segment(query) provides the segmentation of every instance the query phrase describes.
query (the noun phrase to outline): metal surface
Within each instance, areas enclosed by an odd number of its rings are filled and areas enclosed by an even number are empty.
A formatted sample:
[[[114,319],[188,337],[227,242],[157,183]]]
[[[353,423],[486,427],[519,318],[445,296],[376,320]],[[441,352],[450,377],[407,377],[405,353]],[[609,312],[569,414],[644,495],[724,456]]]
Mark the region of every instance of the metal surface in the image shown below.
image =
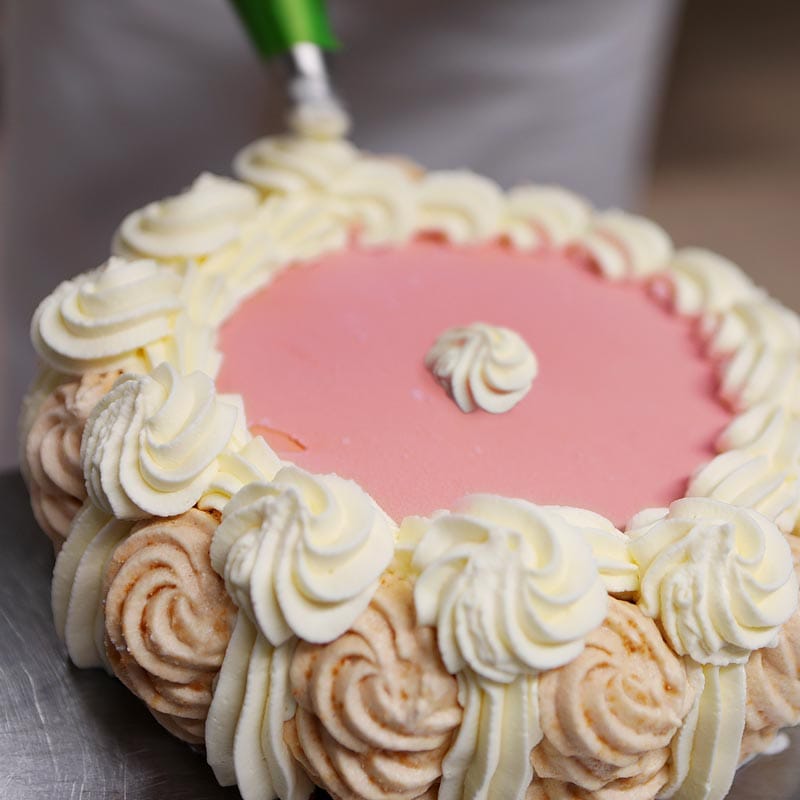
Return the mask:
[[[5,510],[0,536],[0,799],[11,800],[208,800],[239,798],[236,790],[219,788],[202,756],[164,732],[144,708],[120,683],[99,670],[80,671],[70,667],[53,629],[49,601],[49,582],[53,559],[49,541],[37,528],[29,510],[25,488],[18,474],[0,474],[0,503]],[[740,771],[729,800],[800,800],[800,731],[793,732],[791,748],[776,756],[758,759]]]

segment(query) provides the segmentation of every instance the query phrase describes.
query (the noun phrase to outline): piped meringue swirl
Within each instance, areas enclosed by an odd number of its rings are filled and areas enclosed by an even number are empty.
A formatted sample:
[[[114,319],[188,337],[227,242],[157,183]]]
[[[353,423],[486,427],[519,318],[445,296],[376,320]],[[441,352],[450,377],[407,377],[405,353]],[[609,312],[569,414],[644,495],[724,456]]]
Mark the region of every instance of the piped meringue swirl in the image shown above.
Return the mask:
[[[329,642],[345,632],[366,608],[393,553],[393,528],[388,518],[355,483],[333,475],[315,476],[294,467],[283,467],[271,483],[251,483],[239,491],[225,507],[222,523],[214,538],[211,553],[213,567],[224,577],[229,594],[273,646],[280,646],[294,635],[313,643]]]
[[[39,525],[58,547],[66,537],[71,523],[86,497],[86,490],[80,456],[81,440],[86,422],[93,408],[107,393],[121,373],[117,372],[87,373],[78,380],[66,382],[57,387],[42,403],[28,433],[25,445],[25,454],[32,508]]]
[[[209,547],[217,522],[213,515],[193,509],[178,517],[139,523],[113,553],[106,578],[105,621],[107,654],[114,672],[170,732],[189,742],[202,743],[204,723],[211,699],[213,682],[223,660],[235,619],[235,610],[209,560]]]
[[[39,305],[32,319],[31,337],[38,354],[51,368],[72,374],[121,368],[142,371],[142,361],[139,349],[160,339],[170,333],[175,316],[182,306],[180,296],[182,280],[177,273],[150,260],[129,261],[113,257],[98,269],[62,283]]]
[[[594,797],[604,799],[654,797],[667,782],[669,774],[670,743],[692,706],[695,694],[688,681],[684,661],[671,651],[654,623],[635,604],[611,599],[607,618],[601,627],[589,634],[584,651],[571,663],[542,675],[539,680],[539,700],[543,740],[531,753],[536,785],[543,781],[570,784]],[[551,785],[542,789],[543,796],[556,796]]]
[[[798,600],[798,582],[792,567],[791,552],[782,534],[774,524],[757,512],[708,498],[687,498],[674,502],[656,521],[637,529],[635,518],[630,531],[630,552],[640,568],[641,582],[640,606],[647,615],[658,619],[667,641],[679,655],[690,655],[697,663],[719,666],[745,663],[751,651],[775,644],[781,626],[796,611]]]
[[[121,518],[143,518],[151,515],[170,516],[182,513],[192,507],[208,487],[217,469],[216,459],[229,442],[238,414],[238,407],[217,395],[210,377],[198,372],[182,377],[169,364],[163,363],[147,376],[124,375],[94,409],[87,423],[81,447],[81,457],[89,495],[95,504]]]
[[[425,364],[438,382],[463,412],[468,413],[480,408],[491,413],[505,413],[518,404],[530,390],[538,371],[538,362],[533,352],[524,340],[512,330],[483,323],[474,323],[468,326],[450,328],[439,337],[426,355]]]
[[[251,186],[223,177],[204,172],[182,194],[152,203],[128,215],[123,221],[116,236],[116,250],[123,255],[135,255],[167,260],[202,257],[227,244],[237,238],[242,221],[255,211],[259,200],[258,194]]]
[[[461,709],[457,701],[457,681],[446,670],[436,649],[434,630],[416,625],[411,584],[403,580],[386,575],[369,606],[346,633],[328,645],[299,644],[292,659],[290,674],[292,692],[298,704],[296,716],[287,723],[285,736],[291,751],[316,783],[333,796],[355,800],[410,800],[428,795],[441,776],[441,763],[461,720]]]
[[[420,625],[436,625],[439,647],[448,670],[455,674],[468,666],[483,678],[507,684],[524,673],[532,674],[568,663],[582,651],[586,635],[599,625],[606,616],[607,594],[590,548],[579,530],[554,511],[524,501],[476,494],[459,501],[452,514],[441,512],[429,520],[409,518],[401,526],[400,539],[407,536],[402,527],[417,528],[411,566],[419,573],[415,585],[416,610]]]

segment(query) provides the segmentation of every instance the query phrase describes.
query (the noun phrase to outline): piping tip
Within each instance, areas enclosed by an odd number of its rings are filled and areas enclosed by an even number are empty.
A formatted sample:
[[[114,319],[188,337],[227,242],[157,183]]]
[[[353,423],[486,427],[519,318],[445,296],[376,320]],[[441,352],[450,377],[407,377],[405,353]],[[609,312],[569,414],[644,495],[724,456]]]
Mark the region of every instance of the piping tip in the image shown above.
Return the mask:
[[[333,88],[322,49],[315,44],[308,42],[301,42],[292,46],[286,54],[290,75],[288,83],[288,94],[291,108],[289,113],[288,122],[290,129],[296,134],[307,138],[320,139],[334,139],[344,137],[350,129],[351,123],[350,118]]]

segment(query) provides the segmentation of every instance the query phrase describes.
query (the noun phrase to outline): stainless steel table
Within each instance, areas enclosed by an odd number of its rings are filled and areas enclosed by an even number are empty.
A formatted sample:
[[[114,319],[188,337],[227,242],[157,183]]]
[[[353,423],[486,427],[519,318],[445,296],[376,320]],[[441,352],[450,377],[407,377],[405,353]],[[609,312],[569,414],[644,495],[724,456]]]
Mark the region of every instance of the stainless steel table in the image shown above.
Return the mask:
[[[0,474],[0,504],[5,510],[0,535],[0,800],[220,800],[240,797],[235,789],[220,789],[202,756],[164,732],[144,708],[121,684],[99,670],[80,671],[70,667],[53,629],[49,601],[49,584],[53,558],[49,540],[38,530],[30,512],[24,485],[18,474]],[[800,731],[796,732],[790,748],[778,756],[759,759],[740,771],[730,800],[800,800]]]

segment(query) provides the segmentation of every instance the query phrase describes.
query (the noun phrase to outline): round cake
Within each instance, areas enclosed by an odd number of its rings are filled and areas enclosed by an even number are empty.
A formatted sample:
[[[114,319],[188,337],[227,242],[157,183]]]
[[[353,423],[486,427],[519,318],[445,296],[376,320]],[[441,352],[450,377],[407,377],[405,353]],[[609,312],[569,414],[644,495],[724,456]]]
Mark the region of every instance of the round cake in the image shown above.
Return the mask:
[[[184,192],[133,212],[119,225],[108,262],[61,284],[37,308],[31,330],[41,366],[21,414],[22,463],[36,517],[57,551],[51,601],[57,630],[78,667],[103,667],[116,675],[172,734],[202,748],[220,785],[237,784],[244,800],[304,800],[316,785],[338,800],[560,800],[566,798],[709,800],[726,796],[739,764],[781,745],[780,729],[800,723],[800,535],[800,318],[757,287],[732,262],[702,249],[675,250],[667,233],[648,220],[618,211],[598,212],[565,189],[530,185],[507,191],[471,172],[427,172],[411,162],[361,153],[345,140],[288,136],[258,140],[235,157],[236,180],[204,173]]]

